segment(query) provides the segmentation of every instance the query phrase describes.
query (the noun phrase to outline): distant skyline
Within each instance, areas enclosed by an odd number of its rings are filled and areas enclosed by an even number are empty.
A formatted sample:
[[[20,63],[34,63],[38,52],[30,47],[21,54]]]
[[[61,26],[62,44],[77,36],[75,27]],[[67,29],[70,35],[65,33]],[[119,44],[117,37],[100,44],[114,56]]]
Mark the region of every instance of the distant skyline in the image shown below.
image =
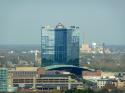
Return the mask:
[[[55,26],[60,22],[66,26],[66,27],[72,25],[79,26],[81,42],[83,42],[83,39],[89,43],[95,42],[100,43],[104,42],[111,45],[112,44],[125,45],[125,0],[0,0],[0,44],[40,44],[41,38],[41,26],[48,25]]]

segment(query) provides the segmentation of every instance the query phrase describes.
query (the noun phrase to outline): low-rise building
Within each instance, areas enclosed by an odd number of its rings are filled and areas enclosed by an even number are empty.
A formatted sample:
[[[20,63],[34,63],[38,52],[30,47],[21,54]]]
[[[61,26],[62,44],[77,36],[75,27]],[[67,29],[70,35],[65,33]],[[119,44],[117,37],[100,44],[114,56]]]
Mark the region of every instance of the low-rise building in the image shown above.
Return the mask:
[[[117,88],[121,89],[125,89],[125,80],[117,80]]]
[[[97,83],[97,88],[109,88],[107,89],[117,88],[117,80],[113,79],[108,79],[104,78],[106,79],[103,78],[102,79],[98,79],[96,83]]]
[[[20,68],[16,68],[15,70],[10,70],[10,74],[11,73],[13,74],[11,78],[12,80],[12,85],[15,87],[29,89],[30,89],[47,90],[45,89],[50,90],[56,89],[61,90],[63,90],[73,88],[77,88],[77,86],[82,86],[83,84],[83,83],[74,78],[72,78],[72,75],[67,72],[63,74],[62,71],[46,71],[42,68],[34,67],[24,67]]]
[[[115,76],[117,72],[102,72],[101,75],[102,78],[106,78],[115,79],[116,77]]]
[[[115,74],[117,73],[113,72],[109,72],[95,71],[85,71],[82,73],[83,79],[84,79],[88,81],[89,83],[90,81],[92,86],[93,84],[93,87],[100,88],[109,88],[107,89],[116,88],[124,88],[125,86],[125,81],[124,80],[120,80],[115,77]]]
[[[95,79],[93,80],[97,79],[100,79],[101,77],[101,71],[97,70],[98,71],[83,71],[82,74],[83,79],[90,80]]]

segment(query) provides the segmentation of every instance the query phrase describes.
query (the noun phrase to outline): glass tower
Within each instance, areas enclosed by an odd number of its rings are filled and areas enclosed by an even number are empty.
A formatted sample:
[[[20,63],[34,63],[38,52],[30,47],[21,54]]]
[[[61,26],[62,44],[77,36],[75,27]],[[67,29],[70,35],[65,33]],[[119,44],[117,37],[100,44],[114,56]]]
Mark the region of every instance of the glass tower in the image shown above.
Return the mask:
[[[0,92],[7,92],[8,86],[8,70],[5,68],[0,68]]]
[[[41,34],[41,63],[42,66],[57,65],[61,64],[64,65],[72,65],[79,66],[79,30],[78,32],[79,27],[71,26],[69,28],[65,28],[60,22],[55,28],[50,28],[52,27],[46,26],[42,27]]]

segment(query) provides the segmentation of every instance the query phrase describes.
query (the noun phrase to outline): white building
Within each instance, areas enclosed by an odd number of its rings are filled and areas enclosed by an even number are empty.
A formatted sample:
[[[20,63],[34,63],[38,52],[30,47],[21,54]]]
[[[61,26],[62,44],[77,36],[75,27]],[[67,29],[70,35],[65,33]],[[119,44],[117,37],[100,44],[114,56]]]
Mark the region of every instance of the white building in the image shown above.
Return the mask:
[[[112,88],[116,88],[117,86],[117,80],[113,79],[107,79],[101,78],[103,79],[98,79],[97,82],[97,88],[110,88],[108,89]]]

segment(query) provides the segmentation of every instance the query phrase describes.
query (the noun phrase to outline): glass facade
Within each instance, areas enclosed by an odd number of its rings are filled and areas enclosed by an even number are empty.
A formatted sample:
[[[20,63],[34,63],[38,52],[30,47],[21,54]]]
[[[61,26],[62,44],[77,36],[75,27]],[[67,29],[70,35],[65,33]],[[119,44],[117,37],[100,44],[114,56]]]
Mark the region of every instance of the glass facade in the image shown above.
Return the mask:
[[[72,65],[78,66],[79,64],[79,34],[78,27],[72,26],[69,28],[65,28],[60,22],[55,28],[51,28],[47,26],[48,27],[42,27],[41,36],[41,59],[42,57],[41,63],[42,61],[41,65],[44,66],[55,65],[59,64]]]
[[[0,68],[0,92],[7,92],[8,87],[7,89],[8,85],[8,81],[7,83],[8,77],[8,70],[5,68]]]

